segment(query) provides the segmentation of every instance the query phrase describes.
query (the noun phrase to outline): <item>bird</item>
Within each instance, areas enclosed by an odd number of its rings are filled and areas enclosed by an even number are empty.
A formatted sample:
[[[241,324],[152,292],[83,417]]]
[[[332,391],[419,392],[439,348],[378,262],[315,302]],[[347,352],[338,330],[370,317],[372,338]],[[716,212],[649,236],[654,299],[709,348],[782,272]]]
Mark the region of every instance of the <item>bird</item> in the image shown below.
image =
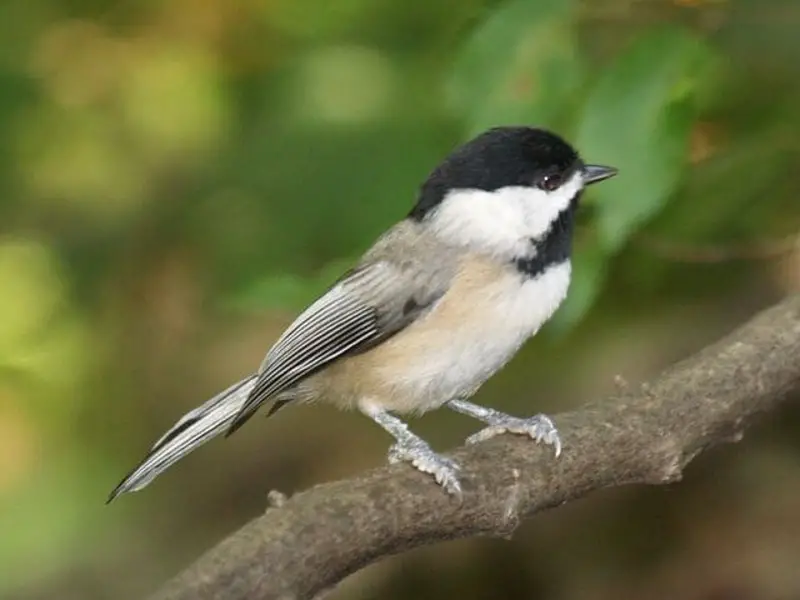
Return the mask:
[[[460,464],[433,450],[427,442],[411,431],[400,415],[418,415],[443,406],[478,420],[486,426],[465,440],[473,444],[504,433],[523,435],[553,447],[557,458],[563,446],[553,419],[544,414],[520,418],[471,402],[471,397],[547,322],[567,296],[571,275],[572,240],[576,214],[585,187],[617,175],[615,167],[585,163],[575,148],[553,131],[525,125],[492,127],[452,150],[422,183],[411,211],[381,235],[359,260],[293,321],[269,350],[257,370],[180,418],[152,447],[143,460],[111,492],[108,502],[123,493],[139,490],[180,459],[215,436],[232,434],[267,404],[269,416],[287,405],[323,401],[345,409],[357,409],[395,439],[388,452],[389,463],[405,462],[433,478],[450,495],[461,496]]]

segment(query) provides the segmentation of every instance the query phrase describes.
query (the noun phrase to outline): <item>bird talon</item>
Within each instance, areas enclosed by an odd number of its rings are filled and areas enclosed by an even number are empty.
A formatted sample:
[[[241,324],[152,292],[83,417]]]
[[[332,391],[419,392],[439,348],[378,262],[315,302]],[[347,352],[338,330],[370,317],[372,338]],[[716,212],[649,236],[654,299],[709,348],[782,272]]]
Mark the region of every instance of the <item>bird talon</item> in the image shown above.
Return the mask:
[[[431,475],[435,481],[449,493],[457,497],[461,497],[461,489],[457,474],[460,467],[456,462],[449,458],[436,453],[423,441],[404,443],[398,442],[390,447],[388,457],[390,463],[407,462],[419,471]]]
[[[562,449],[562,444],[558,431],[553,422],[548,416],[541,414],[528,418],[519,418],[505,415],[489,425],[466,439],[466,444],[470,445],[485,441],[500,434],[509,433],[528,436],[538,443],[543,443],[554,447],[556,457],[560,456]]]

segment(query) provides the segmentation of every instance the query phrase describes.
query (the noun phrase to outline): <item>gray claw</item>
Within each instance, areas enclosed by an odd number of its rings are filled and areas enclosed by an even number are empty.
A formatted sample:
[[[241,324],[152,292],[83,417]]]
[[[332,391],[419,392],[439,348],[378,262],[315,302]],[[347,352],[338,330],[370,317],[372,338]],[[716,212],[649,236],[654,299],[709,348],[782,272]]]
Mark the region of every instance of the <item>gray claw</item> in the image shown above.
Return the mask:
[[[505,415],[494,423],[465,439],[467,444],[473,444],[484,441],[496,436],[507,432],[522,435],[526,435],[539,442],[554,446],[556,458],[561,454],[562,446],[559,434],[553,422],[548,416],[542,414],[527,418],[519,418]]]
[[[459,498],[463,495],[457,474],[460,467],[456,462],[449,458],[436,453],[423,441],[403,443],[398,442],[390,447],[388,457],[390,463],[407,462],[422,472],[432,475],[437,483],[443,487],[449,493]]]

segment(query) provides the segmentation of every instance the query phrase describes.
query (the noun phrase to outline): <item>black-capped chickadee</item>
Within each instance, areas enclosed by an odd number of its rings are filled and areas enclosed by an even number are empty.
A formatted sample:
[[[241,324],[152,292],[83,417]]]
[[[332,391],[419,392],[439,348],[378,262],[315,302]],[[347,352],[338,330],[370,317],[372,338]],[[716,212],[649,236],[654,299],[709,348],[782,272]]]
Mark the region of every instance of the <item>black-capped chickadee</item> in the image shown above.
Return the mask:
[[[571,243],[575,213],[584,186],[615,176],[615,168],[585,164],[570,145],[552,132],[528,127],[493,127],[452,152],[427,178],[409,215],[383,234],[359,262],[291,324],[266,355],[258,370],[182,417],[152,448],[147,456],[111,493],[109,501],[120,494],[141,489],[180,458],[222,432],[233,433],[268,401],[270,415],[288,403],[326,400],[344,408],[356,408],[395,437],[389,452],[390,462],[405,461],[431,476],[448,491],[459,495],[458,464],[434,452],[424,440],[412,433],[396,413],[421,413],[445,406],[489,425],[466,440],[469,444],[507,431],[553,445],[557,456],[562,445],[553,422],[544,414],[520,419],[467,401],[482,384],[508,362],[525,341],[537,332],[563,301],[569,288]]]

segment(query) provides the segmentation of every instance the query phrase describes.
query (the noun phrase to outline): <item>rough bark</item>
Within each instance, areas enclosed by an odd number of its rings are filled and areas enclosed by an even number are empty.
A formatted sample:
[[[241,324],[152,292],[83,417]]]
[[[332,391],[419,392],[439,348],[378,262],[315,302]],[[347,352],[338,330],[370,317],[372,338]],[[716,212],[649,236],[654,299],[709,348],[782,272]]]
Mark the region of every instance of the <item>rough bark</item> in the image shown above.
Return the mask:
[[[249,600],[312,598],[359,569],[383,557],[435,541],[479,535],[509,536],[523,518],[605,487],[635,483],[664,484],[678,481],[686,465],[699,453],[722,442],[737,441],[756,415],[774,408],[800,387],[800,299],[797,295],[760,314],[729,336],[670,368],[647,385],[621,390],[617,395],[555,417],[564,445],[563,455],[555,460],[551,449],[508,434],[476,446],[457,450],[451,454],[462,464],[463,504],[446,495],[430,478],[404,465],[386,466],[353,479],[323,484],[280,502],[217,545],[155,595],[156,600],[202,599]]]

